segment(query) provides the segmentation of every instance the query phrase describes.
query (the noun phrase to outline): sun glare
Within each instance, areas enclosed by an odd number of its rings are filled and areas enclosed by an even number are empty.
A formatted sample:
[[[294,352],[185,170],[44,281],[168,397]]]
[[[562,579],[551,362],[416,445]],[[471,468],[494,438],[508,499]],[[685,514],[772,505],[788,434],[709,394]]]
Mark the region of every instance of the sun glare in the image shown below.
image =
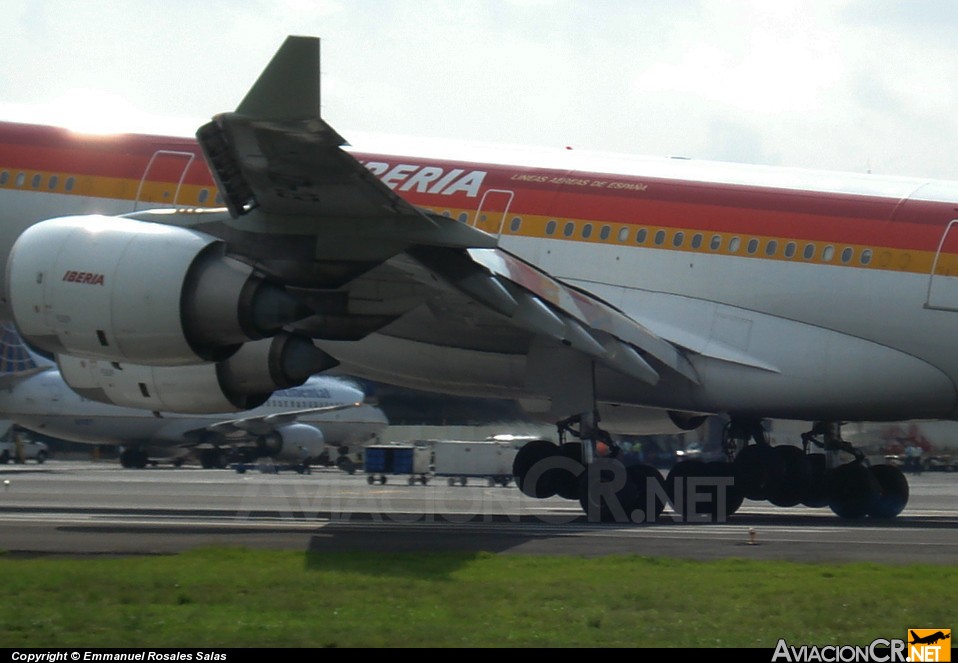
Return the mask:
[[[57,126],[79,133],[95,135],[109,135],[127,133],[141,133],[167,135],[190,136],[204,120],[200,119],[168,118],[152,114],[136,107],[127,100],[117,95],[90,89],[74,89],[64,94],[54,102],[37,106],[21,106],[9,104],[0,104],[0,117],[5,120]]]

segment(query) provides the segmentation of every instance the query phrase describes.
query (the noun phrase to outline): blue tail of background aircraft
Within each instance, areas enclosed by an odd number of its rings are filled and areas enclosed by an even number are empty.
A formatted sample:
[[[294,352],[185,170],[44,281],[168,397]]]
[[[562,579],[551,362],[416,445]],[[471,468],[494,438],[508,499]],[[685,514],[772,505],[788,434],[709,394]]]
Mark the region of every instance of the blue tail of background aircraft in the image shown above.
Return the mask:
[[[13,324],[8,322],[0,325],[0,375],[14,375],[28,373],[33,373],[50,365],[50,362],[33,353],[19,335]]]

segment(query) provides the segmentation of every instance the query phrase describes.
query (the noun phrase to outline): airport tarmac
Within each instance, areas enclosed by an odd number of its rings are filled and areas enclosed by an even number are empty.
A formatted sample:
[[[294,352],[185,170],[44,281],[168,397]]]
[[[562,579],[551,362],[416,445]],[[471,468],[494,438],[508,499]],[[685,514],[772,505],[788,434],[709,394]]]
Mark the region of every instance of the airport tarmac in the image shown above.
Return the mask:
[[[958,474],[934,473],[910,476],[911,498],[905,511],[893,521],[841,521],[829,509],[781,508],[750,500],[724,524],[678,523],[667,510],[658,522],[627,525],[589,523],[577,503],[557,498],[535,501],[511,487],[492,487],[475,478],[465,486],[449,486],[442,477],[425,484],[409,485],[405,476],[394,476],[384,485],[369,485],[364,474],[349,475],[333,469],[316,470],[311,474],[246,472],[184,468],[122,469],[112,463],[56,460],[40,465],[0,465],[0,549],[13,556],[167,554],[201,546],[224,545],[310,551],[487,551],[500,553],[593,555],[631,554],[702,559],[739,558],[842,562],[857,561],[958,564]]]

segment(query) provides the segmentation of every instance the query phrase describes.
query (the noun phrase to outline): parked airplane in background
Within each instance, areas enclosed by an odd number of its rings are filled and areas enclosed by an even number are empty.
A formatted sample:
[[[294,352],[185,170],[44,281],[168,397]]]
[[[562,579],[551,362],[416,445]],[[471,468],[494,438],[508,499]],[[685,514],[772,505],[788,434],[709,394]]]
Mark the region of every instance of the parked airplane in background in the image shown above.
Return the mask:
[[[179,462],[192,453],[198,456],[204,468],[221,467],[230,454],[247,460],[266,458],[289,463],[311,463],[328,448],[350,447],[374,441],[388,423],[382,411],[363,402],[365,394],[347,379],[323,376],[312,377],[301,386],[275,391],[265,403],[238,416],[234,414],[183,415],[116,406],[86,399],[69,388],[54,365],[42,366],[42,358],[33,357],[12,329],[6,327],[0,341],[0,415],[29,430],[70,441],[95,445],[116,445],[122,447],[120,461],[124,467],[145,467],[150,460],[163,459]]]
[[[797,503],[825,484],[823,501],[842,517],[895,516],[906,504],[909,489],[902,473],[887,465],[870,467],[839,434],[843,421],[953,419],[958,413],[958,355],[952,348],[958,321],[958,183],[592,154],[571,150],[529,153],[510,148],[454,150],[425,143],[349,144],[319,116],[319,40],[290,36],[235,112],[218,115],[191,140],[150,136],[89,137],[47,127],[0,124],[0,256],[6,263],[3,309],[30,343],[56,355],[64,381],[87,398],[149,410],[191,412],[245,409],[338,363],[347,374],[431,391],[512,398],[582,440],[558,446],[530,443],[519,454],[516,479],[527,494],[577,496],[587,512],[604,518],[631,519],[652,474],[595,457],[607,434],[696,427],[711,413],[731,417],[726,433],[737,489],[784,504]],[[806,450],[769,444],[760,421],[771,418],[807,421]],[[685,463],[677,477],[715,471]]]

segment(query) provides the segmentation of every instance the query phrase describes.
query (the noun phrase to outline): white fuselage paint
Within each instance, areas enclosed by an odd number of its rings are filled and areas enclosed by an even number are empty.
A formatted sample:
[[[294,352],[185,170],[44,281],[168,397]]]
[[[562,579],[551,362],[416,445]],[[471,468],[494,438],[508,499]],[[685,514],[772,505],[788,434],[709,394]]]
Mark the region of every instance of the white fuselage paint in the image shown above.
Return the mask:
[[[798,419],[860,419],[947,418],[956,416],[958,354],[951,348],[958,326],[958,312],[925,308],[930,275],[674,251],[666,247],[652,248],[501,235],[501,247],[617,307],[658,334],[694,352],[689,356],[701,378],[701,387],[666,379],[653,389],[603,369],[598,375],[600,400],[706,412],[729,412]],[[343,362],[344,371],[399,384],[463,394],[535,397],[526,387],[524,356],[473,352],[449,346],[440,347],[373,334],[360,342],[318,342]],[[563,153],[531,156],[499,149],[491,160],[525,166],[547,165],[551,168],[780,187],[788,189],[958,201],[958,185],[917,180],[653,159],[636,159]],[[6,232],[0,234],[0,259],[4,259],[16,235],[29,224],[50,217],[81,212],[115,213],[129,211],[127,202],[4,189],[0,201]],[[482,183],[482,176],[445,172],[396,168],[417,159],[384,154],[375,167],[392,180],[393,188],[456,186],[468,191]],[[439,150],[427,156],[463,160],[463,155]],[[479,149],[470,158],[478,163],[488,155]]]

